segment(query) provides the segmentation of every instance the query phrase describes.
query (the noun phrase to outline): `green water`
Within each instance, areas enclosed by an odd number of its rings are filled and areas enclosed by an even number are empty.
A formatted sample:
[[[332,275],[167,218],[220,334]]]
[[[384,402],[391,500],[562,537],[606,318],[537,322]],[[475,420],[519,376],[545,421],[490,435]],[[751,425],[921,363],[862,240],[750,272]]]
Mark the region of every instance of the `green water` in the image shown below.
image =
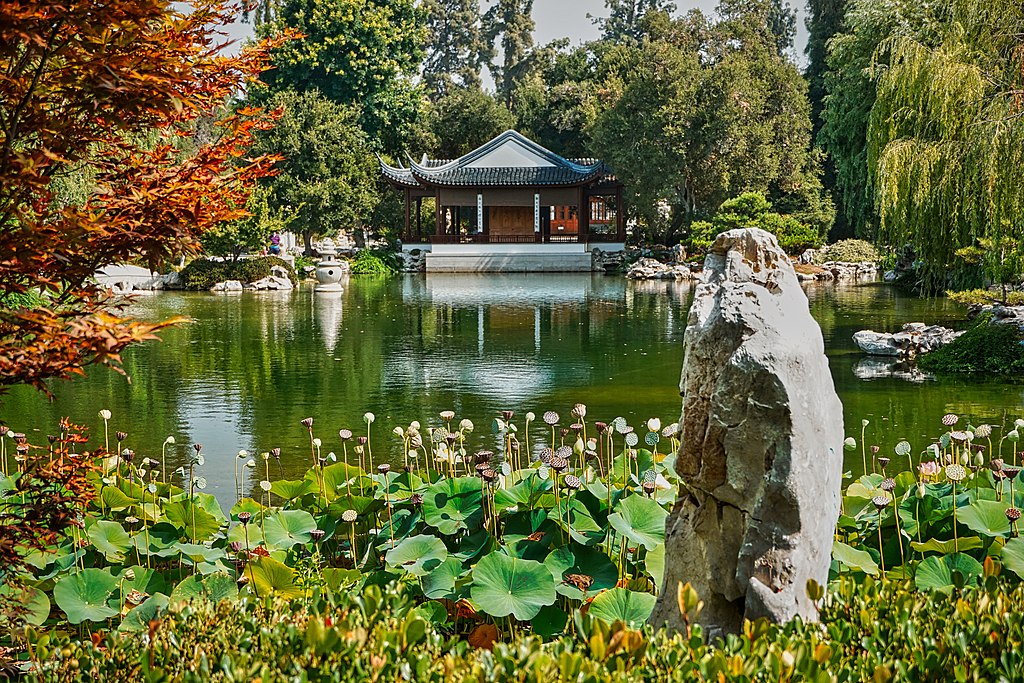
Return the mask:
[[[100,408],[113,412],[110,429],[130,432],[126,444],[142,455],[158,456],[164,437],[174,435],[177,443],[167,459],[178,464],[193,442],[203,443],[211,492],[231,496],[236,451],[257,452],[282,447],[285,476],[296,476],[309,463],[309,440],[299,421],[311,415],[326,451],[338,447],[337,432],[342,426],[361,434],[365,411],[376,413],[373,435],[375,458],[402,459],[391,428],[418,418],[424,425],[448,408],[477,423],[474,447],[491,445],[490,420],[500,410],[568,413],[574,402],[587,404],[589,421],[625,416],[635,425],[655,414],[667,423],[678,418],[682,336],[693,287],[687,283],[637,282],[600,275],[429,275],[381,279],[351,278],[343,294],[323,295],[304,288],[295,292],[230,295],[163,293],[137,298],[129,314],[151,320],[185,315],[195,322],[163,334],[163,341],[131,349],[124,357],[132,382],[104,369],[91,369],[87,378],[54,386],[55,401],[21,388],[4,397],[0,419],[41,444],[61,415],[96,428]],[[1024,413],[1024,383],[955,378],[916,383],[893,379],[858,379],[853,368],[863,357],[849,338],[860,328],[892,331],[908,320],[962,326],[960,311],[946,301],[909,298],[883,285],[838,286],[823,284],[807,288],[813,315],[821,323],[836,385],[846,408],[847,432],[859,436],[861,419],[870,419],[867,441],[889,449],[897,440],[938,434],[940,416],[951,411],[996,424]]]

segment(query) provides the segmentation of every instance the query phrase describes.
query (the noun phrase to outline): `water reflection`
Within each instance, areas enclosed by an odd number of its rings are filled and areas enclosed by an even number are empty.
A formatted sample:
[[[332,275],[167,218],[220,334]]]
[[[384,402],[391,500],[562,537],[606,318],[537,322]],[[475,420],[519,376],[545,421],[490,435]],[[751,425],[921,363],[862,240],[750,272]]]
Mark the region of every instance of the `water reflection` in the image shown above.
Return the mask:
[[[392,425],[433,418],[442,410],[452,409],[476,422],[479,445],[488,444],[490,419],[501,409],[567,412],[575,401],[586,403],[596,420],[622,415],[636,422],[655,414],[671,421],[679,411],[678,380],[682,357],[682,339],[693,283],[668,281],[632,282],[602,275],[433,275],[383,279],[354,277],[345,282],[343,294],[315,294],[311,288],[227,297],[204,294],[164,293],[135,301],[129,312],[149,321],[184,315],[194,321],[164,334],[162,342],[134,348],[124,356],[132,382],[102,369],[92,369],[87,378],[56,386],[53,404],[23,387],[11,393],[0,407],[3,422],[44,435],[62,414],[93,423],[98,409],[109,408],[115,415],[112,427],[130,432],[130,447],[155,458],[166,435],[174,435],[179,445],[170,458],[177,464],[193,442],[204,443],[207,477],[213,489],[232,492],[234,455],[241,447],[254,453],[281,446],[286,474],[297,475],[308,461],[308,440],[298,421],[311,415],[327,451],[336,447],[338,428],[363,429],[363,412],[377,413],[375,444],[400,461],[400,444],[389,437]],[[850,339],[859,328],[893,331],[908,321],[961,325],[961,312],[944,300],[918,300],[879,285],[841,286],[818,284],[806,287],[812,312],[822,327],[833,375],[851,425],[870,418],[869,439],[887,448],[902,438],[935,433],[944,412],[965,412],[980,421],[1000,422],[1005,411],[1014,418],[1024,409],[1024,385],[1014,382],[942,377],[915,385],[888,373],[870,372]]]

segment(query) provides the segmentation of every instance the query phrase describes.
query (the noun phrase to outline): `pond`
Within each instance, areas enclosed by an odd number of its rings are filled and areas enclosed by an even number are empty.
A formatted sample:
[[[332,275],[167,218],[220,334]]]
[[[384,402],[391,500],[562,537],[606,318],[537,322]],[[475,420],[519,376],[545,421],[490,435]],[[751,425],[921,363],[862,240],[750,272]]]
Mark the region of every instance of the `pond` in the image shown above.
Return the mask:
[[[364,433],[363,413],[374,412],[373,437],[375,460],[386,447],[393,462],[401,460],[401,447],[390,431],[413,420],[438,422],[438,412],[449,409],[477,424],[475,448],[491,444],[490,421],[501,410],[567,413],[576,401],[588,405],[588,421],[624,416],[634,425],[656,414],[666,423],[678,418],[682,337],[693,288],[690,283],[638,282],[602,275],[411,275],[384,279],[352,277],[341,294],[317,294],[307,287],[293,292],[232,295],[161,293],[137,298],[128,313],[150,321],[183,315],[194,321],[124,354],[131,381],[104,369],[92,368],[84,379],[54,385],[54,402],[23,387],[3,398],[0,419],[40,444],[63,415],[96,429],[102,407],[114,413],[109,429],[130,432],[126,445],[156,458],[166,435],[178,441],[167,458],[180,463],[193,442],[203,443],[210,492],[232,496],[235,455],[240,448],[254,453],[282,447],[285,476],[298,476],[309,464],[309,439],[299,421],[311,415],[326,451],[337,448],[339,428]],[[813,314],[822,326],[833,375],[845,409],[848,433],[859,437],[862,419],[870,420],[866,441],[888,450],[903,437],[924,448],[921,437],[937,435],[942,414],[953,412],[996,425],[1024,414],[1024,382],[952,377],[914,383],[894,378],[872,378],[850,336],[860,328],[893,331],[908,320],[962,326],[962,311],[944,299],[918,300],[877,282],[854,285],[813,284],[806,287]],[[860,454],[855,452],[848,465],[859,469]]]

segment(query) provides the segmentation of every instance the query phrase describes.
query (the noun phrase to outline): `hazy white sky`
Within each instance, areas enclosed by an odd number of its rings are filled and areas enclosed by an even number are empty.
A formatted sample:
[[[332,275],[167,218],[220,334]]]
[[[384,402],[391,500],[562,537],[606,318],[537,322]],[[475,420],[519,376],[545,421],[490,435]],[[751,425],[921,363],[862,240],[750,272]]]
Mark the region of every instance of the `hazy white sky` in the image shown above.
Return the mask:
[[[584,42],[598,37],[598,31],[587,14],[602,16],[605,12],[604,0],[535,0],[534,15],[536,26],[536,41],[540,44],[545,44],[560,38],[569,37],[573,43]],[[795,57],[801,65],[805,62],[803,52],[806,41],[806,32],[803,14],[804,6],[801,0],[790,0],[798,12],[796,51]],[[681,14],[695,7],[709,13],[714,10],[718,0],[675,0]],[[248,37],[252,33],[251,25],[239,24],[232,27],[231,32],[232,36],[238,38]]]

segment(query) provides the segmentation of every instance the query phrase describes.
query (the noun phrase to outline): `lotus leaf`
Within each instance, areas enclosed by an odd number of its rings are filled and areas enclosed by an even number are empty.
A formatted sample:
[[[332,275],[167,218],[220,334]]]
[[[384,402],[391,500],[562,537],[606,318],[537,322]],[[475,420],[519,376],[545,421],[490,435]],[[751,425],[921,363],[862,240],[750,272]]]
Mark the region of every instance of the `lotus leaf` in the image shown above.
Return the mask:
[[[270,492],[287,501],[292,501],[309,493],[319,492],[319,488],[315,481],[308,479],[304,479],[299,481],[285,480],[280,480],[272,482]]]
[[[628,628],[639,628],[647,621],[654,609],[656,598],[651,594],[632,591],[622,588],[614,588],[600,594],[591,602],[588,614],[593,617],[608,622],[620,621],[626,624]]]
[[[547,568],[539,562],[511,557],[500,552],[493,552],[480,560],[473,570],[473,584],[471,590],[471,597],[481,610],[493,617],[503,617],[512,614],[517,620],[526,621],[533,619],[543,606],[555,604],[557,596],[554,580]]]
[[[615,587],[619,578],[618,570],[607,555],[600,550],[581,546],[565,546],[557,549],[548,555],[544,562],[556,582],[556,591],[561,595],[577,600],[582,600],[603,590]]]
[[[968,555],[961,553],[942,556],[930,556],[921,561],[917,568],[914,579],[915,584],[919,590],[937,590],[944,593],[950,593],[954,586],[953,573],[960,572],[968,584],[983,574],[983,567],[978,561]]]
[[[667,511],[656,502],[638,495],[624,497],[615,507],[615,512],[608,517],[608,521],[614,529],[630,540],[651,550],[664,543],[665,537],[665,521],[668,515]]]
[[[101,519],[90,526],[88,532],[89,539],[98,551],[102,553],[109,563],[119,563],[124,559],[124,555],[132,546],[132,539],[119,523]]]
[[[870,554],[863,550],[856,549],[849,545],[838,541],[834,541],[832,555],[834,560],[846,566],[855,571],[860,571],[870,575],[875,576],[879,574],[879,569],[877,564]]]
[[[119,612],[106,604],[118,585],[118,579],[105,569],[88,568],[76,573],[65,576],[58,580],[53,591],[54,601],[66,614],[70,623],[79,624],[85,621],[99,622],[117,615]]]
[[[1010,535],[1010,525],[1005,513],[1008,503],[989,500],[975,500],[970,505],[957,509],[957,516],[958,522],[966,526],[973,531],[986,537],[1006,536]]]
[[[424,495],[423,506],[424,518],[427,524],[439,530],[442,534],[453,535],[460,531],[479,527],[483,520],[482,487],[481,480],[476,478],[448,478],[435,483],[427,489]]]
[[[45,592],[33,586],[10,584],[2,584],[0,588],[0,623],[39,626],[43,624],[49,616],[51,604]]]
[[[389,551],[386,556],[386,561],[389,566],[402,569],[416,576],[423,576],[431,572],[448,558],[448,552],[443,542],[436,537],[425,535],[418,535],[406,539]]]
[[[123,633],[138,633],[148,630],[151,621],[158,618],[167,610],[169,603],[169,597],[161,593],[156,593],[131,610],[122,621],[117,630]]]
[[[311,533],[316,527],[316,522],[311,514],[303,510],[280,510],[266,516],[263,524],[263,528],[266,544],[270,550],[287,550],[298,544],[305,544],[311,541]]]
[[[1020,538],[1013,538],[1006,542],[1005,546],[1001,549],[1001,558],[1005,567],[1021,578],[1024,578],[1024,539]]]
[[[233,577],[229,574],[222,572],[205,576],[191,575],[175,586],[170,596],[170,604],[176,604],[186,602],[207,600],[215,604],[223,600],[237,600],[238,596],[237,585]]]
[[[967,551],[983,547],[986,544],[979,537],[966,537],[955,541],[952,539],[943,541],[932,538],[925,542],[911,542],[911,548],[916,551],[921,553],[934,552],[942,554],[949,554],[960,551]]]
[[[605,538],[606,530],[601,519],[600,503],[588,492],[582,492],[571,498],[567,497],[560,500],[557,512],[553,516],[558,526],[570,532],[571,540],[584,545],[594,545],[601,542]]]
[[[221,523],[217,518],[202,507],[187,498],[165,504],[163,510],[166,520],[185,534],[187,538],[193,542],[208,540],[218,533],[221,527]]]
[[[287,599],[303,597],[303,590],[295,584],[295,571],[282,563],[270,557],[261,557],[249,563],[244,574],[249,577],[253,588],[257,591],[259,598],[271,596]]]
[[[421,578],[421,584],[424,595],[428,598],[435,600],[446,599],[455,600],[459,597],[456,593],[456,582],[465,572],[463,565],[457,558],[450,557],[426,575]]]

